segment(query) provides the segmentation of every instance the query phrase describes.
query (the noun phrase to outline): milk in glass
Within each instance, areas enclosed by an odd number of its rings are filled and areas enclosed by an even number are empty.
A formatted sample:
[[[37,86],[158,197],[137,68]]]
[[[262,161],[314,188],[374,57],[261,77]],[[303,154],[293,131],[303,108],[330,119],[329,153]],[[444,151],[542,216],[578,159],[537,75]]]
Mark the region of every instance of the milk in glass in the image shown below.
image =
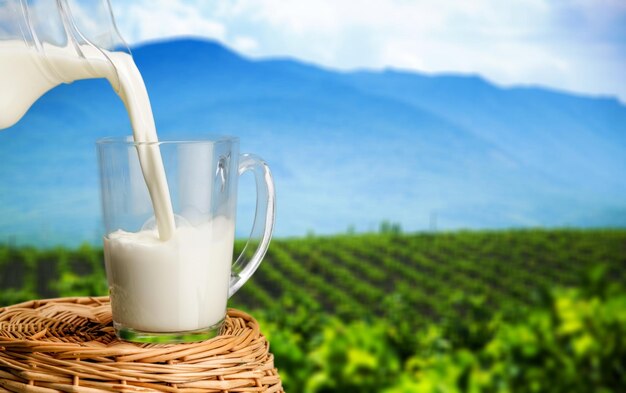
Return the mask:
[[[223,217],[218,217],[206,223],[195,226],[179,226],[168,241],[161,241],[155,230],[145,230],[133,233],[118,230],[105,237],[104,248],[107,274],[109,278],[111,295],[115,300],[113,307],[114,320],[121,325],[148,332],[176,332],[194,330],[208,327],[220,323],[226,311],[231,261],[233,252],[234,226],[232,221]]]

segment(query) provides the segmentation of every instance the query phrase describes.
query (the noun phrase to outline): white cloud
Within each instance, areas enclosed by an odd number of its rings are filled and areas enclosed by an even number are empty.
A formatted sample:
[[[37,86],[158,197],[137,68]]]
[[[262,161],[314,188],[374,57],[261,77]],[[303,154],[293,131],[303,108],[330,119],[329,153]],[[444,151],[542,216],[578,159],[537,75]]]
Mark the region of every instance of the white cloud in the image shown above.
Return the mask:
[[[191,3],[172,0],[141,0],[132,2],[125,2],[119,1],[113,4],[114,11],[119,30],[124,38],[131,44],[137,42],[175,36],[183,36],[190,35],[207,37],[220,40],[226,36],[226,29],[223,24],[211,18],[204,17],[198,8]]]
[[[258,42],[254,38],[246,36],[235,36],[232,41],[233,48],[240,52],[247,53],[251,53],[255,51],[258,47]]]
[[[484,0],[462,1],[422,0],[380,0],[369,2],[354,0],[271,0],[157,1],[137,0],[122,4],[120,0],[120,9],[114,4],[122,32],[131,42],[183,34],[201,35],[217,39],[245,54],[256,56],[290,56],[338,68],[370,67],[377,68],[392,66],[430,72],[458,72],[477,73],[502,84],[540,84],[582,92],[618,94],[626,101],[626,77],[622,71],[626,60],[626,2],[619,0],[580,0],[564,1],[536,0]]]

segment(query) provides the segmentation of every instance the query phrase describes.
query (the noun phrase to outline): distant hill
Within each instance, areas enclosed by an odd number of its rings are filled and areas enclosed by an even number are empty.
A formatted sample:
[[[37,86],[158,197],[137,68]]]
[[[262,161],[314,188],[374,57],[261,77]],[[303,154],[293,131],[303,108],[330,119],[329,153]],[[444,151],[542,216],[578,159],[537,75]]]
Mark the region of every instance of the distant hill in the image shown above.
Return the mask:
[[[213,134],[240,135],[243,150],[263,155],[275,172],[278,194],[277,236],[345,231],[351,225],[358,231],[376,229],[383,219],[400,223],[405,230],[535,226],[626,226],[626,106],[612,98],[580,96],[536,87],[501,88],[477,76],[431,75],[396,70],[340,72],[286,59],[254,60],[244,58],[212,41],[179,40],[147,44],[132,51],[147,86],[162,139]],[[100,211],[94,142],[98,137],[131,133],[124,107],[104,80],[90,80],[56,88],[41,99],[18,125],[0,133],[0,240],[42,244],[99,242]],[[253,206],[249,179],[245,179],[241,189],[240,233],[245,235]]]

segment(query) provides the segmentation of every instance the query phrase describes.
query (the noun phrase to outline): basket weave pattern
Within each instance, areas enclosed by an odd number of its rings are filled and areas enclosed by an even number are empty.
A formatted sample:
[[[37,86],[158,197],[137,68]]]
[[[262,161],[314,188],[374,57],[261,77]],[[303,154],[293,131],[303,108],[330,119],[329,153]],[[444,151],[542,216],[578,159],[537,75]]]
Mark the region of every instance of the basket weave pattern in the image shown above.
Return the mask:
[[[87,298],[69,298],[31,301],[0,309],[0,392],[28,392],[41,393],[64,392],[90,393],[97,392],[283,392],[281,382],[273,363],[273,356],[269,351],[269,344],[260,331],[257,323],[249,314],[230,308],[219,336],[205,342],[182,344],[135,344],[118,340],[114,334],[109,297],[92,297]]]

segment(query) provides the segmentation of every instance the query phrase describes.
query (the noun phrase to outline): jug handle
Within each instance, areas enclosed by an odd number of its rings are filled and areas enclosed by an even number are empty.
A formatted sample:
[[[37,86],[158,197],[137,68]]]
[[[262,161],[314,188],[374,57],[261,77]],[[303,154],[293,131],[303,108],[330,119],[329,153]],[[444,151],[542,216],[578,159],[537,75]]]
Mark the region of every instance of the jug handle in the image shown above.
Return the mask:
[[[256,155],[250,154],[241,154],[238,171],[240,176],[250,170],[254,175],[257,193],[255,217],[250,235],[241,253],[232,265],[229,290],[229,298],[237,292],[256,270],[260,264],[268,248],[272,234],[275,220],[275,188],[271,172],[266,162]],[[260,238],[259,244],[251,257],[247,259],[246,252],[252,241],[252,239]]]

